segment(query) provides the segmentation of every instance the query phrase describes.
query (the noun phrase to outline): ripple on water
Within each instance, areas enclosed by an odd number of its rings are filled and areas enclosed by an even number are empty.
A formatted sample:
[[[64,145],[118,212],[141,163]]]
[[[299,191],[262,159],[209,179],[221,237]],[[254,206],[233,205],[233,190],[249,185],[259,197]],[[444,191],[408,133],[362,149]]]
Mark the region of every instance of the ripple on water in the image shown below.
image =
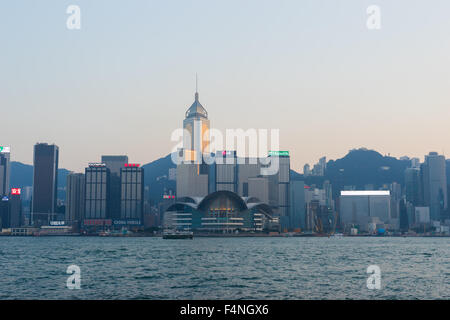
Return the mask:
[[[182,298],[205,299],[412,299],[449,298],[450,238],[385,238],[347,238],[335,239],[303,238],[198,238],[193,241],[165,241],[153,238],[125,238],[121,239],[88,237],[51,237],[33,238],[3,237],[0,243],[0,260],[2,267],[2,287],[0,291],[0,299],[178,299]],[[80,265],[82,278],[82,289],[75,294],[64,286],[67,279],[66,269],[69,264]],[[366,289],[367,267],[370,263],[379,265],[382,272],[382,289],[375,292]]]

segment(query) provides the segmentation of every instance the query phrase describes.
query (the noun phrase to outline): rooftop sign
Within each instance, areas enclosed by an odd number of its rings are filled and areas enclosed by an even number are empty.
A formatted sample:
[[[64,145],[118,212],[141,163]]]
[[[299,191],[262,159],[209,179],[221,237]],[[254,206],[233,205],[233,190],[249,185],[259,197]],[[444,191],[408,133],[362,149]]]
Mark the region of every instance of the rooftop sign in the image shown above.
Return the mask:
[[[131,163],[125,163],[124,166],[127,167],[139,167],[140,165],[141,164]]]
[[[289,151],[269,151],[269,156],[274,156],[283,157],[281,156],[289,157]]]
[[[106,167],[106,164],[102,163],[89,163],[89,165],[88,163],[89,167]]]
[[[0,153],[10,153],[10,147],[2,146],[0,146]]]

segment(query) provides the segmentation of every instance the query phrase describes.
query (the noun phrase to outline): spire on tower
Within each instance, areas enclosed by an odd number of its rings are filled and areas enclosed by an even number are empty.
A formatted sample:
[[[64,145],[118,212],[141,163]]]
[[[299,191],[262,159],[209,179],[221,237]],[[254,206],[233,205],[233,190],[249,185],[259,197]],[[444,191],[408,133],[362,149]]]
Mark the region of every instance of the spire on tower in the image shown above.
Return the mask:
[[[198,91],[198,75],[196,72],[196,88],[195,97],[195,101],[198,101],[198,96],[199,98]]]

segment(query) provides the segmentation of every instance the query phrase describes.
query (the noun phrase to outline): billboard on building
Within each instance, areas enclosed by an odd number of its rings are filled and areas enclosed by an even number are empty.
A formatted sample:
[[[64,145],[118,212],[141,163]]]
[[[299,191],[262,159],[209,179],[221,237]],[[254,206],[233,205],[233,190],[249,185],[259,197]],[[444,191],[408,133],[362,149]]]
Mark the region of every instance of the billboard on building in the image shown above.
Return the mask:
[[[0,146],[0,153],[10,153],[10,147],[4,146]]]
[[[289,151],[269,151],[269,156],[285,157],[289,157]]]
[[[121,219],[117,220],[113,220],[113,224],[116,226],[124,226],[141,225],[141,221],[138,219]]]

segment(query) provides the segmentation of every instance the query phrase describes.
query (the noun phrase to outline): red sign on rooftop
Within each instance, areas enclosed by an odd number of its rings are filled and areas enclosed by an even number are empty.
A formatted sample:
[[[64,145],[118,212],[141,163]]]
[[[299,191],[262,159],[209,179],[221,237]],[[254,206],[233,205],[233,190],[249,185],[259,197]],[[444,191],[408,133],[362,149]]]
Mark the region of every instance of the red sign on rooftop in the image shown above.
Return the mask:
[[[140,165],[141,164],[131,163],[127,163],[126,162],[125,167],[139,167]]]

